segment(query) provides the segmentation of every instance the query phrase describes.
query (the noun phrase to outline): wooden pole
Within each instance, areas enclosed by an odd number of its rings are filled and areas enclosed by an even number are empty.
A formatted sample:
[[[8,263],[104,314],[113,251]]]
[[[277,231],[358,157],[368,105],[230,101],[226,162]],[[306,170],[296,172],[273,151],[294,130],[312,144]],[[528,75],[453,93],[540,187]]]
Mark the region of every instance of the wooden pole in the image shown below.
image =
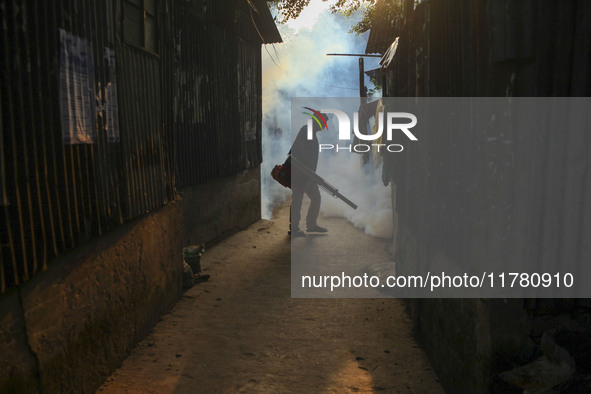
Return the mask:
[[[364,84],[364,60],[361,56],[359,59],[359,83],[360,97],[363,97],[362,98],[367,96],[367,90]]]

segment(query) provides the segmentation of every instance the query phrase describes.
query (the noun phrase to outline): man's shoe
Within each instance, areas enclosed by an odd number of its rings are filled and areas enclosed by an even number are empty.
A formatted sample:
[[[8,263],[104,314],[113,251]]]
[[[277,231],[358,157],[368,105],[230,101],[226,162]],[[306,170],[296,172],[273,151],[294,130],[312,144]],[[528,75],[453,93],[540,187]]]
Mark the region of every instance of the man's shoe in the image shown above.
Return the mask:
[[[298,228],[297,228],[290,230],[291,236],[294,237],[301,237],[305,236],[305,233]]]
[[[310,232],[324,233],[328,231],[328,229],[323,227],[321,227],[316,224],[315,225],[309,226],[307,226],[307,231]]]

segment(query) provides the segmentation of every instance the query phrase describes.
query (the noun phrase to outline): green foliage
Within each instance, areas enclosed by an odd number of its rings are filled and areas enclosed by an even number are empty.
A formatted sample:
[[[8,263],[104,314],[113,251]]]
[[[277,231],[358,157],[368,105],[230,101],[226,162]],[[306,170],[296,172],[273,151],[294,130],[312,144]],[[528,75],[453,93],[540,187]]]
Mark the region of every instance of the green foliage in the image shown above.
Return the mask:
[[[403,8],[402,1],[398,0],[389,0],[385,1],[371,0],[338,0],[335,4],[331,6],[331,12],[336,13],[340,13],[348,18],[358,11],[362,12],[362,19],[352,27],[349,31],[358,35],[369,30],[379,21],[383,21],[391,23],[398,23],[402,17]],[[279,12],[276,19],[279,23],[283,23],[291,19],[297,18],[305,7],[309,4],[310,0],[268,0],[268,4],[276,7]]]
[[[358,35],[370,29],[371,29],[373,19],[375,15],[374,11],[376,7],[376,0],[338,0],[331,8],[332,13],[340,13],[349,19],[354,14],[358,11],[361,11],[363,15],[361,21],[354,25],[350,31],[356,33]]]
[[[383,1],[367,0],[358,4],[357,8],[352,7],[339,10],[344,15],[349,17],[360,8],[363,14],[360,21],[351,28],[350,32],[359,35],[369,30],[378,23],[399,24],[402,19],[403,13],[403,6],[401,1]],[[346,0],[338,0],[345,2]],[[347,0],[350,2],[355,0]]]
[[[310,0],[268,0],[267,3],[271,6],[276,7],[279,12],[275,18],[278,23],[284,23],[291,19],[296,19],[300,14],[305,7],[309,4]]]

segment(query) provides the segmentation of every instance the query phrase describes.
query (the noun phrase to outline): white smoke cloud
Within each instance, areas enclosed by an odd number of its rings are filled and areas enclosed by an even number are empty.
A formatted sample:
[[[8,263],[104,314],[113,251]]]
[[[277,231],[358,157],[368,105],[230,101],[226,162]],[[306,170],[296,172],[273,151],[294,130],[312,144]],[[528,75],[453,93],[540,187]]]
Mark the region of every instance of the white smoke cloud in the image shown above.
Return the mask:
[[[318,173],[339,190],[345,196],[357,205],[358,209],[353,209],[337,198],[333,198],[326,194],[322,196],[321,210],[324,216],[331,217],[344,217],[357,227],[366,233],[375,237],[390,238],[393,230],[391,188],[384,186],[381,180],[382,168],[382,162],[381,157],[374,157],[363,166],[361,154],[344,152],[332,155],[327,155],[323,153],[320,157]]]
[[[312,0],[310,5],[298,20],[279,27],[284,43],[267,47],[263,49],[263,159],[261,179],[262,185],[262,217],[268,219],[272,218],[273,210],[288,198],[291,192],[273,180],[270,173],[274,165],[283,163],[290,148],[292,140],[290,130],[292,97],[359,97],[358,58],[325,56],[329,53],[364,53],[368,34],[357,36],[348,32],[355,20],[332,14],[328,10],[328,3],[317,0]],[[341,201],[333,198],[324,193],[321,209],[324,215],[345,217],[368,234],[381,237],[389,237],[392,232],[392,218],[390,188],[381,184],[381,167],[375,168],[373,162],[365,166],[361,165],[360,155],[350,153],[354,156],[345,161],[342,155],[322,156],[318,171],[336,175],[339,180],[338,189],[360,206],[355,211]],[[378,60],[365,58],[366,70],[377,67]],[[366,86],[370,81],[366,76]],[[360,182],[366,184],[360,188]]]

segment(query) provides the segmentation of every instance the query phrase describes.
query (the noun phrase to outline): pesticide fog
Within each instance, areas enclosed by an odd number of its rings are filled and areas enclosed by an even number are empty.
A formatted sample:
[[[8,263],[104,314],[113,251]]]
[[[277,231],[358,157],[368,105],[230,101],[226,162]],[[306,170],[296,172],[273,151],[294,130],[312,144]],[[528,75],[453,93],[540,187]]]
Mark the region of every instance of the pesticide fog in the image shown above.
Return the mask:
[[[358,58],[325,56],[329,53],[364,53],[367,35],[356,36],[348,31],[354,22],[340,15],[334,15],[327,11],[327,3],[312,0],[310,7],[297,21],[278,26],[284,42],[263,48],[263,158],[261,178],[262,190],[262,218],[271,219],[274,210],[288,199],[292,192],[271,178],[270,173],[273,167],[284,162],[292,142],[291,129],[291,97],[359,97]],[[381,183],[381,162],[379,158],[362,165],[361,156],[352,152],[345,155],[320,155],[317,172],[359,206],[355,210],[322,191],[321,215],[343,217],[371,236],[389,238],[392,234],[392,215],[390,189]],[[365,70],[376,68],[378,60],[365,58]],[[336,130],[329,120],[329,130]],[[321,141],[332,136],[318,136]],[[294,137],[303,123],[293,131]],[[366,86],[372,88],[366,76]]]

